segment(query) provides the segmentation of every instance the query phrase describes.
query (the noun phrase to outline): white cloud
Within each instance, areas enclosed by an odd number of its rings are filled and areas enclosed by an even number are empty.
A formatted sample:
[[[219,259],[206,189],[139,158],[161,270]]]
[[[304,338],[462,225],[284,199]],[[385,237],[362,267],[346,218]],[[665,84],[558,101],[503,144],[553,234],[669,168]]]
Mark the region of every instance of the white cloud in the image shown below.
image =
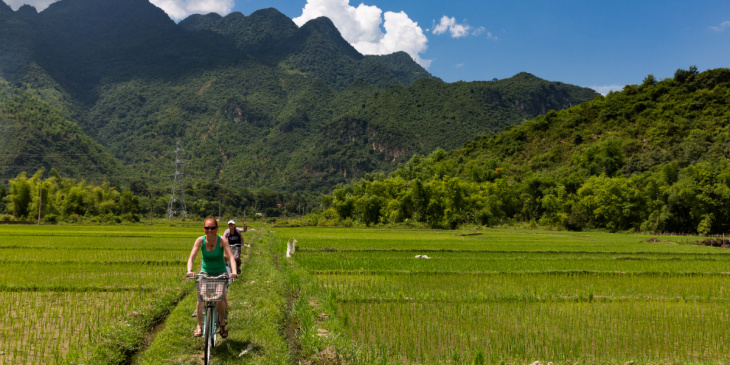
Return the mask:
[[[232,11],[234,4],[234,0],[150,0],[150,2],[163,10],[172,18],[177,21],[181,20],[193,14],[207,14],[213,12],[225,15]],[[5,0],[6,4],[10,6],[14,11],[24,4],[27,4],[35,7],[39,12],[45,9],[51,4],[59,0]]]
[[[723,31],[728,28],[730,28],[730,21],[726,21],[717,26],[710,26],[710,30],[711,29],[718,32]]]
[[[226,15],[232,11],[234,4],[234,0],[150,0],[150,2],[164,11],[173,19],[177,21],[181,20],[193,14],[200,14],[217,13],[222,15]]]
[[[324,16],[329,18],[341,33],[344,39],[362,54],[377,55],[390,54],[399,51],[403,51],[407,53],[417,62],[424,67],[429,68],[431,61],[424,59],[419,55],[426,51],[428,40],[421,28],[403,12],[384,12],[376,6],[366,5],[362,3],[356,7],[350,5],[348,0],[308,0],[300,16],[293,19],[298,26],[302,26],[310,20]]]
[[[16,10],[25,4],[33,6],[39,12],[47,8],[51,4],[59,0],[5,0],[4,2],[14,10]]]
[[[438,24],[434,23],[432,33],[436,35],[440,35],[449,32],[452,38],[460,38],[468,36],[478,36],[487,30],[483,27],[479,27],[475,28],[467,24],[461,24],[457,23],[455,18],[444,15]],[[489,39],[498,39],[487,31],[487,35]]]
[[[608,85],[604,86],[589,86],[589,88],[594,90],[599,93],[605,96],[606,95],[610,92],[613,91],[621,91],[624,89],[625,85]]]

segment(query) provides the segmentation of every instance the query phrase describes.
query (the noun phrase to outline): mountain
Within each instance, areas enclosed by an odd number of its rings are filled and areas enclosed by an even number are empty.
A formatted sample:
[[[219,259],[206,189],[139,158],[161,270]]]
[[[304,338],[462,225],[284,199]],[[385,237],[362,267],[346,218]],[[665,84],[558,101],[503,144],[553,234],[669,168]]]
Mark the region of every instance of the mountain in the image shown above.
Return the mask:
[[[127,173],[126,169],[98,143],[83,133],[78,125],[66,119],[45,102],[39,100],[35,95],[14,87],[8,83],[0,80],[0,146],[4,146],[0,155],[0,176],[15,176],[21,172],[35,173],[40,168],[56,168],[63,176],[78,176],[99,181]]]
[[[0,8],[0,70],[3,78],[43,103],[45,109],[75,126],[74,131],[102,147],[99,156],[109,156],[130,168],[123,173],[111,168],[108,178],[121,184],[140,178],[157,187],[170,186],[176,141],[182,141],[188,184],[212,182],[241,187],[316,194],[375,170],[390,171],[415,154],[427,154],[437,148],[454,149],[478,135],[491,134],[554,109],[563,109],[594,98],[594,90],[543,80],[524,72],[506,80],[449,84],[435,78],[404,53],[381,56],[362,56],[342,38],[330,20],[321,17],[299,27],[275,9],[263,9],[247,16],[235,12],[224,17],[213,14],[192,16],[177,24],[146,0],[60,0],[39,13],[27,6],[13,13],[6,5]],[[60,170],[74,164],[73,160],[49,162],[38,157],[27,164]],[[40,139],[35,147],[39,156],[56,148],[55,142]],[[98,175],[97,171],[78,165],[75,178]],[[18,153],[7,145],[0,145],[0,153]],[[22,137],[33,141],[33,134]]]
[[[335,26],[328,18],[320,18],[312,20],[300,28],[290,19],[275,9],[271,8],[257,11],[246,17],[237,12],[223,17],[217,14],[193,15],[182,21],[180,26],[191,31],[208,32],[225,37],[239,49],[260,61],[272,65],[278,65],[291,72],[301,72],[309,77],[319,79],[337,90],[345,89],[356,77],[372,85],[386,87],[392,84],[408,85],[421,78],[434,78],[403,52],[385,56],[363,56],[342,38]]]
[[[695,67],[675,72],[674,78],[658,81],[650,74],[640,85],[628,85],[621,91],[560,111],[552,111],[490,136],[480,136],[451,151],[438,150],[426,157],[416,156],[389,175],[373,175],[338,189],[328,199],[331,210],[323,214],[328,219],[355,219],[366,223],[419,221],[435,227],[454,227],[464,224],[498,224],[508,222],[534,222],[562,229],[597,229],[710,234],[719,234],[730,229],[730,107],[730,69],[716,69],[699,73]]]
[[[8,18],[12,16],[13,12],[11,8],[3,2],[0,2],[0,18]]]

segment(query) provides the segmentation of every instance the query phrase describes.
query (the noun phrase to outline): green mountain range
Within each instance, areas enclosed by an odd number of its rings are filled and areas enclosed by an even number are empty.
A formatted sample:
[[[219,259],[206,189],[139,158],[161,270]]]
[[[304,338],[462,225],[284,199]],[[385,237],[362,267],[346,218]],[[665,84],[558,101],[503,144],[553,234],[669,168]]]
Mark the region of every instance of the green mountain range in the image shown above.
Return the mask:
[[[224,17],[213,14],[192,16],[177,24],[147,0],[60,0],[39,13],[27,5],[14,12],[0,1],[0,77],[7,82],[0,84],[0,129],[2,133],[0,177],[4,181],[24,171],[31,174],[41,167],[89,181],[108,180],[123,186],[138,179],[158,188],[170,187],[176,141],[182,141],[186,184],[217,183],[232,187],[318,194],[373,171],[390,171],[416,154],[428,154],[438,148],[455,149],[479,135],[489,135],[553,110],[564,109],[593,99],[596,93],[589,89],[543,80],[524,72],[504,80],[446,83],[431,75],[404,53],[381,56],[363,56],[345,41],[329,19],[319,18],[299,27],[275,9],[260,10],[248,16],[236,12]]]

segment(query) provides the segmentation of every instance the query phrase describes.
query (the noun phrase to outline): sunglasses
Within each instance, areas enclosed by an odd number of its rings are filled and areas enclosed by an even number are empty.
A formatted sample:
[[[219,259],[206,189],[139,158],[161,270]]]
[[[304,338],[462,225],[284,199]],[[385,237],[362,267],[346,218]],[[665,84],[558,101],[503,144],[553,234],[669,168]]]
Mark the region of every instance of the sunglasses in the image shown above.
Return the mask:
[[[218,228],[219,227],[210,227],[204,226],[204,229],[207,230],[214,230]]]

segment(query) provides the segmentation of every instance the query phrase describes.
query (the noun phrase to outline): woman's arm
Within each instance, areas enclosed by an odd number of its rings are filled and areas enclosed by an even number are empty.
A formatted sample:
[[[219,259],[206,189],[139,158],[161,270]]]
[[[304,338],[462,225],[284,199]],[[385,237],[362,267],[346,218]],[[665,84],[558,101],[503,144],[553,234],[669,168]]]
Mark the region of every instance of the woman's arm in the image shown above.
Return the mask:
[[[202,237],[198,237],[200,238],[197,238],[191,251],[187,264],[187,272],[188,272],[187,276],[191,276],[191,273],[194,277],[193,267],[196,256],[198,251],[202,245]]]

